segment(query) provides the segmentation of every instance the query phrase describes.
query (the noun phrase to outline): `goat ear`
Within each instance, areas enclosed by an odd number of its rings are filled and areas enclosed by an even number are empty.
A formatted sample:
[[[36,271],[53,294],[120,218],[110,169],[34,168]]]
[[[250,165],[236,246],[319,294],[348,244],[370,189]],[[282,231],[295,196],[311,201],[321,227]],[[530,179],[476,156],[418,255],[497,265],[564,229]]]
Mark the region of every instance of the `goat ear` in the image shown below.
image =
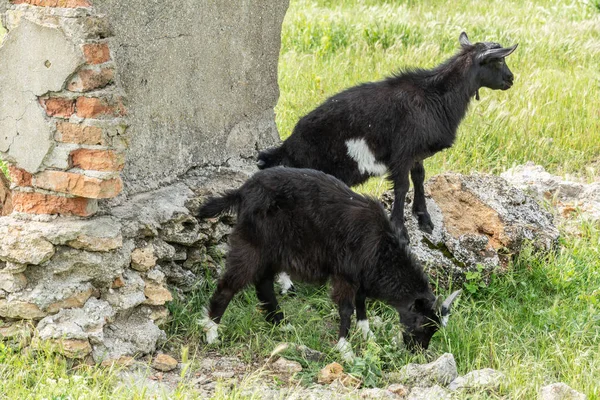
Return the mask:
[[[477,58],[479,62],[483,62],[489,59],[494,58],[502,58],[506,57],[514,52],[518,45],[519,44],[515,44],[514,46],[506,48],[495,48],[486,50],[478,55]]]
[[[460,36],[459,37],[459,42],[462,47],[470,46],[472,45],[468,38],[467,34],[465,32],[461,32]]]
[[[426,310],[428,302],[427,299],[423,298],[417,298],[411,306],[412,311],[422,313]]]

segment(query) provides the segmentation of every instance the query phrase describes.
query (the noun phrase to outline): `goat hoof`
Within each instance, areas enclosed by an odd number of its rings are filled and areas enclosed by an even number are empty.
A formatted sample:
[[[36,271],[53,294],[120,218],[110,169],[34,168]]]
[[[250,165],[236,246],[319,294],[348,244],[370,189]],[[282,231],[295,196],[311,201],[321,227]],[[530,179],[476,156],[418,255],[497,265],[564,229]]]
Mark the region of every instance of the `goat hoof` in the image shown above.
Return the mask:
[[[434,227],[434,225],[428,213],[420,213],[418,214],[417,215],[418,225],[420,230],[426,233],[431,234],[432,234]]]

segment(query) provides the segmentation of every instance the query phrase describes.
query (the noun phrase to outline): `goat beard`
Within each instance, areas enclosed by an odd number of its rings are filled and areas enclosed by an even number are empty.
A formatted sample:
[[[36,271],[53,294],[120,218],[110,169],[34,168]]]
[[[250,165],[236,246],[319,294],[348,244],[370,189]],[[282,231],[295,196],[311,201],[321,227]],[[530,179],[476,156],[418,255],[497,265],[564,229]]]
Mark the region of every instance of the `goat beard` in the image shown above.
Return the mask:
[[[477,101],[480,101],[479,91],[477,88],[475,96]]]

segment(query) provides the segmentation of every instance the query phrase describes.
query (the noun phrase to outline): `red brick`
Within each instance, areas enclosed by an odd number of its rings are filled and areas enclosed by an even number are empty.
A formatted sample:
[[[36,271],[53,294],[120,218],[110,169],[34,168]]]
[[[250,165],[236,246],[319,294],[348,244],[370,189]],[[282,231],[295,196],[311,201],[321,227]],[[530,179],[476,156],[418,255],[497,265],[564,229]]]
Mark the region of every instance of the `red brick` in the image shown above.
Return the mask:
[[[34,187],[87,198],[93,198],[97,199],[104,198],[111,198],[117,196],[122,189],[122,182],[120,178],[102,179],[90,177],[81,174],[59,171],[54,171],[46,170],[34,176],[32,183]]]
[[[75,111],[75,100],[73,99],[55,97],[41,100],[42,104],[45,109],[48,116],[52,116],[65,118],[69,118]]]
[[[11,3],[16,4],[29,4],[34,6],[49,7],[76,8],[79,7],[91,7],[91,3],[87,0],[11,0]]]
[[[12,165],[9,165],[8,170],[9,168],[9,174],[10,178],[17,186],[24,187],[31,186],[32,179],[32,175],[28,172]]]
[[[12,211],[12,197],[10,187],[10,183],[8,179],[4,175],[0,169],[0,216],[4,216],[10,214]]]
[[[76,102],[77,116],[84,118],[96,118],[106,116],[121,116],[125,115],[125,109],[120,99],[111,101],[105,98],[85,97],[79,97]]]
[[[69,91],[78,92],[86,92],[97,89],[103,88],[113,82],[114,72],[113,68],[103,68],[99,70],[89,69],[83,69],[68,83],[67,88]]]
[[[32,192],[25,192],[13,191],[12,195],[13,207],[13,211],[34,214],[57,214],[66,215],[89,216],[93,215],[97,210],[97,200],[78,197],[71,198]]]
[[[91,65],[105,63],[111,59],[110,52],[109,48],[107,43],[91,43],[83,45],[83,51],[86,62]]]
[[[56,140],[64,143],[69,143],[91,145],[104,145],[103,134],[102,128],[92,126],[88,126],[80,124],[74,124],[67,122],[61,122],[63,121],[57,123],[56,127],[57,129],[57,134],[55,137]]]
[[[110,150],[82,149],[78,149],[71,152],[71,158],[73,167],[86,170],[107,171],[122,171],[124,164],[124,154],[116,151]]]

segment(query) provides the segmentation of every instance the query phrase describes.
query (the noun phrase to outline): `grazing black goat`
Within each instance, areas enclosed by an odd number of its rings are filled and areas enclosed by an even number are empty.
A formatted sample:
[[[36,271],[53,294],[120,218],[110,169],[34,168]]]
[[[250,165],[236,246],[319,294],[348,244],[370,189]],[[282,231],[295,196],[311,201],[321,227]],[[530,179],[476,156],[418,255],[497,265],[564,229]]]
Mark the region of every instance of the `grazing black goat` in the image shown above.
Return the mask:
[[[350,186],[362,183],[372,176],[384,175],[387,171],[394,186],[395,201],[392,212],[392,221],[398,225],[404,238],[409,239],[404,223],[404,200],[409,187],[409,171],[414,185],[414,200],[412,210],[417,217],[420,229],[431,234],[433,225],[426,207],[423,184],[425,175],[423,160],[453,144],[458,126],[465,115],[471,98],[483,87],[506,90],[512,86],[514,77],[503,59],[516,49],[517,45],[507,48],[492,42],[470,43],[464,31],[459,38],[461,50],[446,62],[430,70],[414,69],[397,74],[382,81],[362,84],[348,89],[328,99],[318,107],[299,120],[291,135],[281,146],[260,152],[258,156],[258,168],[263,169],[279,165],[297,168],[310,168],[320,170],[336,177]]]
[[[377,200],[357,194],[335,177],[316,170],[288,168],[275,168],[258,172],[238,189],[229,191],[224,196],[209,198],[199,210],[198,218],[211,218],[223,213],[235,210],[238,220],[229,238],[230,249],[225,270],[210,301],[207,318],[203,322],[209,344],[217,339],[217,326],[232,297],[249,284],[253,284],[268,321],[277,324],[284,318],[274,293],[274,277],[281,272],[287,272],[295,279],[317,283],[331,282],[333,299],[338,306],[341,320],[338,347],[346,359],[352,356],[351,348],[346,339],[349,331],[351,316],[356,306],[358,324],[365,336],[370,333],[366,314],[365,301],[367,297],[381,300],[395,307],[405,328],[404,340],[408,347],[420,346],[426,349],[432,336],[438,329],[438,324],[445,324],[452,302],[459,292],[454,293],[444,302],[435,297],[420,263],[411,254],[408,246]]]

